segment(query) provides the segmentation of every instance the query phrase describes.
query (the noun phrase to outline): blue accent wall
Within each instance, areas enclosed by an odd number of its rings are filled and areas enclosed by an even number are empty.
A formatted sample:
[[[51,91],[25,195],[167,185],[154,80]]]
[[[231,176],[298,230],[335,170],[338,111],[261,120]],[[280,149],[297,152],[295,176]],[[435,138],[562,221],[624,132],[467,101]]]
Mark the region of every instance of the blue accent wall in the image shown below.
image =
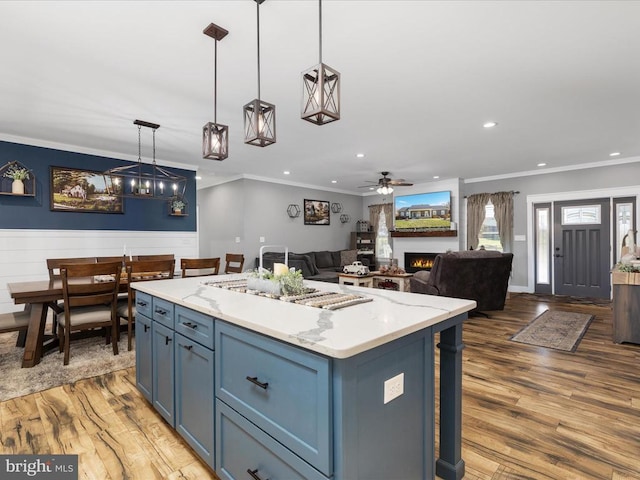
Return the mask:
[[[167,201],[144,199],[124,198],[124,214],[51,211],[50,198],[50,166],[66,167],[98,171],[104,171],[114,167],[133,164],[130,162],[111,158],[8,142],[0,141],[0,167],[11,161],[17,161],[32,171],[36,178],[36,197],[27,197],[0,195],[0,229],[49,229],[72,230],[122,230],[145,231],[196,231],[196,184],[194,171],[165,167],[164,169],[186,177],[187,181],[185,196],[188,206],[188,216],[170,216]]]

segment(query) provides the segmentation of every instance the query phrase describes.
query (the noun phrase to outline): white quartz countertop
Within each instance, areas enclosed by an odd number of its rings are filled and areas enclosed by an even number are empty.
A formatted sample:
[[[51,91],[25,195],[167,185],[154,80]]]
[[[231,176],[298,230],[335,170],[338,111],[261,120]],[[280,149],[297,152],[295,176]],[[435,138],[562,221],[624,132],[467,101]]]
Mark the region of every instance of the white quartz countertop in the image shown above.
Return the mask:
[[[222,275],[208,277],[197,277],[141,282],[136,282],[133,288],[248,329],[333,358],[347,358],[401,337],[439,323],[447,319],[471,310],[477,306],[475,301],[345,285],[322,282],[305,281],[305,285],[326,292],[349,292],[370,297],[373,301],[333,310],[311,307],[205,285],[205,281],[223,279]],[[226,275],[230,279],[240,275]]]

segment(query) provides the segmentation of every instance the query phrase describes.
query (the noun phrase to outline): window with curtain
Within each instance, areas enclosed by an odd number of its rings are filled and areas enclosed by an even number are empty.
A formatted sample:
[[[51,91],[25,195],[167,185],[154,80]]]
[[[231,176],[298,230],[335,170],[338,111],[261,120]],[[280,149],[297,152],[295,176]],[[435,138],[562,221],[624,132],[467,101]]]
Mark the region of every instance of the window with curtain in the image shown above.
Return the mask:
[[[495,236],[495,230],[497,230],[497,236],[503,252],[511,252],[513,239],[513,192],[499,192],[491,194],[485,193],[475,194],[467,197],[467,248],[476,249],[485,242],[491,245],[495,245],[495,240],[489,237]]]
[[[478,236],[478,248],[483,248],[487,250],[503,251],[503,247],[501,242],[497,224],[494,213],[495,213],[494,205],[490,199],[489,201],[485,206],[485,217],[480,229]]]

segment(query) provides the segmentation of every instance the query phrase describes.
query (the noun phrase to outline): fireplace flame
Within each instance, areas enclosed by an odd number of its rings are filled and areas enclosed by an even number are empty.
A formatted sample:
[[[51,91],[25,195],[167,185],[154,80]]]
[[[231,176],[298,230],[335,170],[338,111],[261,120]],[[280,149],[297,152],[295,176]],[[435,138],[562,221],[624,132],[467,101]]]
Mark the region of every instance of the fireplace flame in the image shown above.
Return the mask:
[[[431,269],[433,266],[433,259],[417,258],[411,261],[411,267],[416,268]]]

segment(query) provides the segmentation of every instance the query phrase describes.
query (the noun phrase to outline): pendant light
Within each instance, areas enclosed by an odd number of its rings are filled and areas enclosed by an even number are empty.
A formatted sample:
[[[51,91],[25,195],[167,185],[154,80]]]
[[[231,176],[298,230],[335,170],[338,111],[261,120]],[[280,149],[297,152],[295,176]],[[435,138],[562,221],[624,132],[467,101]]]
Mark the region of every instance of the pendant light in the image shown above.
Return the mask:
[[[275,105],[266,102],[261,100],[260,79],[260,35],[259,6],[266,0],[255,0],[257,7],[257,61],[258,97],[247,104],[243,107],[244,119],[245,143],[256,146],[264,147],[272,144],[276,142]]]
[[[215,40],[214,57],[214,121],[204,125],[203,129],[202,146],[203,158],[208,159],[222,161],[228,157],[228,125],[217,124],[217,45],[218,41],[223,39],[228,33],[228,31],[212,23],[204,29],[203,33]]]
[[[125,166],[116,167],[103,172],[103,178],[107,192],[114,195],[121,195],[128,198],[168,200],[173,198],[182,199],[185,194],[187,181],[186,177],[176,174],[157,165],[155,157],[155,132],[161,125],[141,120],[137,120],[133,122],[138,128],[138,159],[136,163]],[[143,165],[141,155],[141,127],[151,128],[153,132],[153,163],[148,167]]]
[[[340,73],[322,62],[322,0],[318,0],[319,6],[319,63],[315,66],[302,73],[303,84],[301,118],[317,125],[323,125],[340,119]]]

